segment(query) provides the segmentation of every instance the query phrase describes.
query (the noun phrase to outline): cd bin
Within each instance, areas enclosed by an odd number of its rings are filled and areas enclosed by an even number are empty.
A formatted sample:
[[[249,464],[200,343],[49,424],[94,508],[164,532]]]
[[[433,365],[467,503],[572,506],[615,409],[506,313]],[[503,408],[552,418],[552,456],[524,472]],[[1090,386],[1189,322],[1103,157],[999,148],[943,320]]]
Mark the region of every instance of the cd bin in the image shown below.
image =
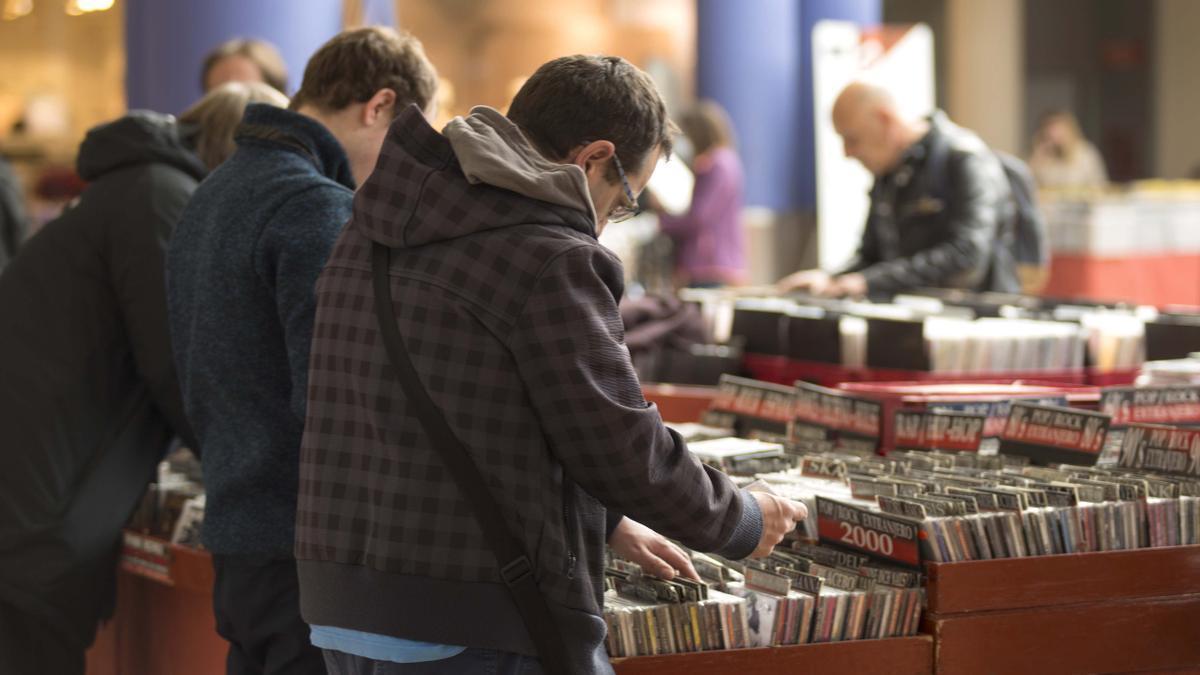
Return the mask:
[[[618,675],[672,675],[807,673],[826,675],[873,673],[958,675],[1051,673],[1062,675],[1093,673],[1200,672],[1200,546],[1178,547],[928,565],[928,605],[923,636],[621,659],[613,662]],[[126,537],[116,614],[101,630],[88,656],[88,675],[193,674],[223,672],[227,644],[215,633],[211,602],[213,576],[209,553],[134,534]],[[713,390],[647,386],[647,398],[657,403],[668,420],[696,419],[707,406]]]

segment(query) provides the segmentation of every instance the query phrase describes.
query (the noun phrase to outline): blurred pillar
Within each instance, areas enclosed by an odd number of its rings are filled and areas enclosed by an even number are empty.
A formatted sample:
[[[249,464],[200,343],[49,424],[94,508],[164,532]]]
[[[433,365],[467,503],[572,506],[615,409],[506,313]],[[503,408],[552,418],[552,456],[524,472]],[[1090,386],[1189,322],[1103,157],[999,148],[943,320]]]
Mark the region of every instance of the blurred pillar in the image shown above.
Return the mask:
[[[1195,132],[1196,122],[1200,117],[1200,88],[1194,85],[1196,64],[1200,62],[1200,40],[1196,40],[1196,27],[1200,25],[1200,3],[1188,0],[1158,0],[1154,42],[1151,62],[1154,66],[1154,99],[1157,164],[1153,174],[1165,178],[1179,179],[1193,177],[1200,165],[1200,135]]]
[[[126,86],[128,106],[178,114],[201,96],[200,70],[204,56],[222,41],[237,37],[264,39],[276,45],[286,61],[289,72],[289,95],[298,87],[308,58],[320,45],[338,32],[342,24],[342,0],[203,0],[128,0],[124,3],[126,31]]]
[[[993,148],[1020,155],[1025,146],[1023,129],[1025,76],[1024,69],[1024,0],[946,0],[946,24],[947,112],[954,121],[976,132]]]
[[[818,21],[829,19],[852,21],[864,25],[880,24],[883,0],[697,0],[698,41],[697,50],[698,93],[719,102],[728,110],[736,127],[747,174],[747,204],[780,211],[811,210],[815,207],[815,143],[813,113],[811,30]]]
[[[764,206],[777,211],[791,210],[795,205],[794,193],[800,180],[799,151],[801,131],[799,120],[801,101],[800,1],[795,0],[697,0],[697,90],[700,96],[718,101],[728,112],[737,131],[739,147],[746,169],[746,203],[751,206]]]
[[[752,208],[746,219],[751,232],[752,276],[755,282],[773,281],[782,274],[816,264],[815,225],[816,178],[815,173],[815,131],[813,114],[812,27],[824,19],[845,20],[868,26],[881,23],[883,0],[697,0],[697,90],[699,96],[716,100],[729,111],[738,135],[739,149],[746,168],[746,204]]]

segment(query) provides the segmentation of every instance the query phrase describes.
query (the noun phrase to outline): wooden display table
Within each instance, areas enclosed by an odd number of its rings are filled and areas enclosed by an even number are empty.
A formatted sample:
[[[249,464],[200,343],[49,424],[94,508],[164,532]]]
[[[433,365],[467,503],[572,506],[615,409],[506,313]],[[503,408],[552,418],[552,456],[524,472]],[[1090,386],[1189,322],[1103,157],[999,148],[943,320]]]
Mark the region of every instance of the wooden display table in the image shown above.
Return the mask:
[[[709,407],[717,392],[715,387],[662,384],[644,384],[643,389],[647,401],[657,404],[663,421],[680,423],[689,422],[698,422],[703,414]]]
[[[211,605],[212,571],[209,553],[175,545],[154,538],[126,535],[126,554],[121,566],[117,612],[113,620],[101,631],[88,655],[88,675],[210,675],[223,672],[227,645],[216,633]],[[926,675],[932,673],[933,643],[929,636],[880,640],[868,640],[787,647],[620,659],[613,663],[618,675],[666,674],[713,675],[736,672],[742,675],[781,673],[835,675],[877,672],[881,663],[889,664],[887,672],[896,675]]]
[[[87,675],[209,675],[224,673],[228,644],[216,634],[212,603],[213,572],[210,554],[204,551],[170,544],[163,540],[137,535],[126,535],[126,545],[119,573],[116,613],[111,621],[102,628],[87,655]]]
[[[1063,675],[1091,673],[1200,672],[1200,546],[1180,547],[929,565],[927,630],[935,639],[935,672],[943,675],[1052,673]]]
[[[614,662],[618,675],[818,673],[973,674],[1095,673],[1200,672],[1200,546],[929,565],[927,635],[917,637],[623,659]],[[134,557],[143,559],[122,564],[116,617],[101,632],[88,656],[88,675],[206,675],[223,672],[226,644],[216,633],[211,606],[211,562],[206,552],[166,544],[161,569],[140,550]]]
[[[794,675],[855,675],[886,672],[890,675],[920,675],[932,673],[933,643],[930,636],[841,642],[770,648],[707,652],[662,656],[616,659],[613,663],[617,675],[766,675],[785,674]]]

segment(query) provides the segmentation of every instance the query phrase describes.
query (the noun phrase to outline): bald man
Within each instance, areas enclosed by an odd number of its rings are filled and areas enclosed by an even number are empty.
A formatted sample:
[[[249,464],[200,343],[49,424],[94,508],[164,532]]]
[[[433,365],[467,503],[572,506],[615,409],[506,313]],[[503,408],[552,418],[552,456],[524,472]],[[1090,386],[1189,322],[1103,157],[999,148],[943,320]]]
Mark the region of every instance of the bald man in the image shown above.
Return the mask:
[[[924,120],[905,118],[888,92],[872,84],[852,83],[839,95],[832,112],[834,127],[843,140],[845,155],[857,160],[874,175],[870,211],[856,258],[838,274],[813,269],[795,273],[778,282],[782,291],[801,291],[822,296],[884,296],[920,288],[952,288],[976,291],[1018,292],[1020,288],[1007,240],[1011,238],[1015,213],[1009,184],[999,159],[975,134],[950,122],[940,110]]]

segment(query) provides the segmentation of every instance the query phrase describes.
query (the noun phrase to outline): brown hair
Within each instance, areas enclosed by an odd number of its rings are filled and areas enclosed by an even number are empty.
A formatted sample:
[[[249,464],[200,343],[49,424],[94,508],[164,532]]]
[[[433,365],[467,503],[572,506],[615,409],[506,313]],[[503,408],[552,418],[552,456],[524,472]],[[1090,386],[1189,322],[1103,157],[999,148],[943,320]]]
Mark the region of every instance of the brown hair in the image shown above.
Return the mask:
[[[732,125],[726,112],[719,104],[710,100],[704,100],[695,104],[681,115],[678,121],[678,126],[690,141],[694,151],[694,156],[700,156],[716,147],[736,147],[735,136]]]
[[[246,105],[253,103],[263,103],[281,107],[287,107],[288,99],[276,89],[264,83],[254,82],[229,82],[214,89],[179,116],[179,123],[193,127],[196,134],[194,144],[195,153],[210,171],[226,160],[236,149],[234,135],[242,119]]]
[[[598,140],[608,140],[614,144],[616,153],[628,172],[639,172],[653,148],[660,147],[665,155],[672,148],[672,128],[662,98],[648,75],[621,57],[576,55],[558,58],[543,65],[525,82],[513,100],[507,114],[530,138],[543,154],[554,160],[565,159],[573,148]],[[609,169],[611,180],[616,180],[615,171]]]
[[[353,104],[366,102],[381,89],[392,89],[396,95],[395,111],[397,115],[410,104],[415,104],[423,110],[427,110],[437,91],[437,73],[427,57],[419,40],[408,34],[384,27],[369,27],[344,32],[325,43],[311,58],[306,67],[301,87],[291,101],[292,110],[307,105],[331,112],[344,109]]]
[[[1071,111],[1064,109],[1056,109],[1044,113],[1039,120],[1035,138],[1038,143],[1042,142],[1049,126],[1056,122],[1064,125],[1067,132],[1066,146],[1062,150],[1066,158],[1072,158],[1084,143],[1084,137],[1077,118]]]
[[[279,52],[271,43],[256,39],[236,38],[223,43],[210,52],[204,59],[201,74],[201,91],[208,91],[207,80],[211,71],[219,61],[232,56],[238,56],[248,59],[256,65],[262,74],[264,82],[278,91],[286,94],[288,74],[286,64]]]

